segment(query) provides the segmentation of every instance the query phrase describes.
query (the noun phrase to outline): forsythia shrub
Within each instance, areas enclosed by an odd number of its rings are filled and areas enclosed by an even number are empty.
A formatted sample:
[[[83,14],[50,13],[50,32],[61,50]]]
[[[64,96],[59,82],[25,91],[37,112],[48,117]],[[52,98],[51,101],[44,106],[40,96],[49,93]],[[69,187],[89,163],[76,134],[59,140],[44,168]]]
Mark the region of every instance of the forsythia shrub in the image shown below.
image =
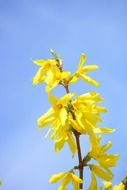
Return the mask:
[[[105,144],[101,144],[102,135],[107,133],[111,133],[115,131],[114,129],[102,127],[99,127],[98,123],[102,121],[101,118],[101,113],[106,113],[107,111],[105,107],[99,106],[103,99],[99,94],[99,93],[95,91],[85,93],[78,96],[75,92],[70,92],[69,87],[72,83],[76,83],[80,79],[98,88],[99,83],[88,76],[88,72],[99,69],[97,65],[84,65],[86,58],[86,54],[81,54],[77,70],[73,73],[67,71],[63,71],[63,64],[61,58],[51,49],[52,56],[53,54],[53,59],[45,60],[36,60],[32,62],[40,67],[36,74],[33,78],[33,84],[35,85],[43,83],[47,83],[45,89],[48,96],[49,101],[51,104],[51,108],[43,115],[37,120],[38,125],[39,129],[49,126],[50,127],[48,131],[47,135],[51,134],[51,138],[55,144],[55,151],[58,152],[64,147],[65,143],[67,143],[71,152],[74,157],[77,152],[78,156],[78,164],[68,171],[64,171],[54,175],[50,178],[49,182],[52,183],[61,182],[58,190],[68,190],[68,184],[72,183],[74,190],[83,190],[83,171],[85,167],[88,167],[91,173],[91,182],[88,190],[95,190],[102,189],[102,187],[98,187],[97,178],[100,178],[104,180],[103,185],[104,185],[103,189],[112,190],[110,189],[119,190],[125,189],[123,183],[113,187],[111,182],[113,175],[111,168],[115,166],[119,156],[118,154],[111,154],[107,153],[108,149],[112,146],[112,142],[110,141]],[[90,150],[84,157],[82,154],[80,142],[80,135],[89,135]],[[59,85],[65,88],[66,94],[59,99],[52,94],[52,90]],[[75,175],[75,170],[79,170],[79,176]]]

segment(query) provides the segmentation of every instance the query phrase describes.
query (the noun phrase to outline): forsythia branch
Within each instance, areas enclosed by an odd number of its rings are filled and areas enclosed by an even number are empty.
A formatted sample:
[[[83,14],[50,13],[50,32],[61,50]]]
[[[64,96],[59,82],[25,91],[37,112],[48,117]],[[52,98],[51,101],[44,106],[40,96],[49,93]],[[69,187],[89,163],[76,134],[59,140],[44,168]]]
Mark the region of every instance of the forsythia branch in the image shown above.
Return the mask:
[[[66,172],[61,172],[52,176],[49,181],[51,183],[55,183],[61,180],[61,183],[57,190],[67,190],[68,183],[72,183],[74,190],[83,190],[84,181],[83,176],[84,167],[88,167],[90,171],[91,175],[91,182],[87,190],[95,190],[102,189],[102,187],[99,188],[97,178],[100,178],[104,180],[103,184],[103,188],[108,190],[109,189],[117,190],[117,186],[113,187],[111,181],[114,175],[110,169],[115,166],[119,156],[118,154],[107,154],[108,149],[112,146],[112,142],[110,141],[105,144],[101,144],[101,141],[103,134],[108,134],[114,132],[115,130],[110,128],[104,127],[100,127],[98,123],[102,122],[101,114],[107,112],[106,108],[99,105],[103,100],[99,93],[95,91],[85,93],[81,95],[78,95],[69,91],[69,87],[72,83],[76,83],[80,79],[98,88],[99,83],[90,77],[89,78],[88,73],[95,70],[99,68],[97,65],[84,65],[86,58],[86,54],[81,54],[77,70],[73,73],[67,71],[63,71],[63,63],[61,58],[51,49],[51,54],[53,55],[53,59],[41,60],[36,60],[32,62],[40,67],[36,74],[33,78],[33,84],[35,85],[45,83],[46,85],[45,89],[48,96],[49,101],[51,104],[51,108],[37,120],[39,130],[47,126],[50,126],[47,135],[51,134],[50,138],[54,141],[55,145],[55,151],[59,152],[64,146],[67,143],[71,152],[74,157],[77,152],[78,158],[78,165],[75,166],[70,170]],[[86,156],[83,156],[80,141],[80,136],[87,135],[89,138],[90,148]],[[66,94],[59,99],[52,94],[52,90],[59,85],[62,86],[66,89]],[[122,188],[126,186],[125,181],[118,186],[119,190],[123,190]],[[79,177],[76,175],[75,170],[79,170]]]

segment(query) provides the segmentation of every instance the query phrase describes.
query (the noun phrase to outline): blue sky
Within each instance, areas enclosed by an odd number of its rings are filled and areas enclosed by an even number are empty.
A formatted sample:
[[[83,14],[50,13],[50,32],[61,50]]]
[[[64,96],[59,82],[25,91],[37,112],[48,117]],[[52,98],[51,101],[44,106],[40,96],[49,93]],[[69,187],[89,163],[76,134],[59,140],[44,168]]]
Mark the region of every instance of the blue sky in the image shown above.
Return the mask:
[[[119,161],[117,167],[113,169],[115,175],[113,183],[118,183],[127,172],[126,164],[127,158],[127,126],[126,128],[127,118],[126,116],[127,112],[127,90],[126,86],[127,76],[127,10],[126,12],[127,4],[126,0],[88,0],[70,1],[32,0],[23,1],[15,0],[1,0],[0,3],[0,99],[0,116],[1,120],[0,129],[0,177],[3,181],[3,185],[2,190],[55,190],[58,185],[50,185],[48,182],[49,177],[54,173],[70,169],[74,164],[67,146],[58,155],[54,154],[53,143],[50,139],[43,138],[47,130],[38,131],[36,123],[36,119],[42,114],[47,111],[50,106],[47,99],[44,89],[44,85],[36,87],[32,86],[31,80],[37,70],[36,66],[32,64],[32,59],[46,59],[51,57],[48,49],[52,48],[60,54],[64,61],[64,69],[73,71],[76,69],[80,54],[84,51],[87,55],[87,64],[98,64],[101,69],[90,75],[101,83],[101,86],[97,89],[105,99],[103,105],[107,107],[109,111],[103,118],[103,125],[118,129],[114,134],[104,136],[104,141],[111,140],[113,141],[112,153],[119,153],[121,156]],[[76,85],[71,86],[71,91],[75,91],[79,94],[92,90],[97,90],[95,88],[81,82]],[[64,94],[63,90],[57,89],[53,92],[59,96]],[[84,139],[84,147],[88,148],[87,139]],[[86,172],[85,173],[86,185],[88,180]]]

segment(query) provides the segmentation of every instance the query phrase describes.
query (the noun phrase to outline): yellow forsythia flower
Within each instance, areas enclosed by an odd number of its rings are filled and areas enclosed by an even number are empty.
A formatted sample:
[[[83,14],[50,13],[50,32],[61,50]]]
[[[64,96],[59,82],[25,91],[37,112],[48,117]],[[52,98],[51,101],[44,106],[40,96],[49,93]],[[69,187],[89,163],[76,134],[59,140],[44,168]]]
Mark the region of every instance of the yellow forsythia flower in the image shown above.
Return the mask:
[[[77,71],[71,76],[73,76],[71,80],[70,79],[70,83],[76,82],[79,78],[86,82],[91,84],[95,86],[99,86],[99,83],[92,79],[91,77],[87,76],[87,73],[91,71],[95,70],[99,68],[97,65],[91,65],[83,66],[85,61],[86,61],[86,56],[85,54],[81,54],[80,60],[79,62]]]
[[[59,99],[58,99],[50,93],[48,95],[50,103],[52,104],[52,108],[49,109],[47,113],[46,113],[37,120],[39,128],[41,128],[45,127],[45,125],[53,124],[52,123],[56,118],[56,120],[59,119],[59,123],[60,121],[61,125],[65,125],[65,123],[67,119],[67,114],[66,105],[69,100],[70,100],[73,95],[74,94],[67,94],[62,97]]]
[[[74,190],[80,190],[78,187],[79,183],[82,183],[82,180],[72,172],[63,172],[56,174],[52,176],[49,180],[50,183],[55,183],[60,180],[61,180],[61,183],[58,189],[59,190],[65,190],[67,185],[70,183],[72,183],[72,184],[74,188]]]
[[[50,93],[48,94],[49,100],[51,103],[53,107],[54,113],[56,118],[60,118],[59,119],[61,123],[61,125],[65,125],[65,123],[67,119],[67,110],[66,108],[67,104],[71,99],[73,95],[72,93],[69,93],[60,98],[60,100],[59,100],[54,96]]]
[[[104,180],[108,181],[112,180],[113,176],[113,173],[107,168],[102,168],[101,166],[97,165],[92,165],[92,163],[90,167],[92,172],[100,178],[104,179]]]
[[[37,60],[33,61],[33,63],[39,66],[40,66],[40,68],[36,74],[33,78],[33,84],[36,85],[39,83],[45,82],[46,78],[46,74],[48,74],[48,76],[50,72],[50,75],[52,71],[52,74],[55,67],[56,69],[56,61],[54,60]]]
[[[71,130],[69,130],[70,127],[68,121],[68,114],[66,106],[67,104],[70,100],[73,95],[74,94],[67,94],[59,99],[58,99],[50,93],[48,93],[49,100],[52,105],[52,108],[49,109],[48,112],[43,115],[37,120],[39,128],[41,129],[42,128],[49,125],[51,126],[51,130],[54,131],[51,136],[55,143],[55,152],[57,152],[61,150],[66,142],[67,142],[72,153],[73,156],[76,152],[77,148],[74,138],[73,138]]]
[[[115,185],[113,189],[114,190],[125,190],[125,187],[123,183],[122,182],[118,185]]]
[[[90,92],[85,94],[84,94],[77,97],[76,98],[75,100],[71,101],[72,105],[73,105],[74,111],[76,118],[76,120],[74,120],[71,118],[69,118],[70,125],[72,125],[74,129],[81,133],[85,134],[86,133],[90,135],[92,133],[101,133],[99,134],[106,133],[110,133],[114,131],[114,130],[107,128],[99,128],[97,127],[97,123],[101,121],[100,115],[101,113],[105,113],[107,111],[106,108],[103,107],[96,104],[102,102],[103,100],[99,95],[97,92]]]
[[[125,190],[125,187],[123,183],[121,182],[120,184],[113,186],[111,182],[104,181],[103,183],[105,188],[105,190]]]
[[[94,135],[91,135],[90,137],[91,149],[89,153],[91,157],[98,161],[99,165],[104,168],[108,168],[107,169],[111,167],[114,167],[115,166],[117,161],[119,157],[119,155],[117,154],[106,154],[105,152],[110,148],[112,144],[110,140],[107,144],[103,145],[99,145],[99,143],[97,139]]]
[[[40,83],[45,82],[47,84],[46,89],[47,92],[54,88],[55,87],[61,82],[62,82],[63,79],[67,78],[70,74],[70,72],[64,72],[60,71],[59,66],[58,68],[56,60],[36,60],[34,61],[33,62],[33,63],[39,66],[40,66],[40,68],[36,74],[33,78],[33,84],[36,85]]]
[[[95,136],[93,135],[95,134],[91,134],[89,138],[90,138],[90,142],[91,146],[89,154],[91,158],[92,158],[97,161],[98,161],[98,164],[96,165],[90,165],[91,173],[93,173],[97,176],[103,179],[108,181],[112,180],[113,176],[113,174],[110,170],[109,168],[115,166],[117,161],[119,157],[119,155],[117,154],[111,155],[113,154],[106,154],[105,152],[111,147],[112,143],[110,141],[106,144],[104,145],[99,145],[99,143],[101,139],[102,138],[99,138]]]

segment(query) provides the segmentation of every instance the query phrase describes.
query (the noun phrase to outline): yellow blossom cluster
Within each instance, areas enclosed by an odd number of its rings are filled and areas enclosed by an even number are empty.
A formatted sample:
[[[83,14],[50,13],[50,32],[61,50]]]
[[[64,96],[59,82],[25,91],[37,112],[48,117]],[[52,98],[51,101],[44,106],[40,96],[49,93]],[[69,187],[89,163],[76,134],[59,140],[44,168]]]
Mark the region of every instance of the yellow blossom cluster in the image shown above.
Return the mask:
[[[88,92],[78,96],[76,93],[70,93],[69,89],[69,85],[76,82],[80,79],[96,87],[99,86],[99,83],[88,76],[88,72],[98,69],[98,65],[84,65],[86,58],[86,54],[81,54],[77,70],[73,73],[67,71],[63,71],[63,64],[61,59],[55,54],[54,59],[48,60],[36,60],[32,62],[41,67],[33,78],[33,84],[36,85],[40,83],[46,83],[45,89],[47,93],[49,101],[51,104],[51,108],[37,120],[39,130],[47,126],[50,128],[47,133],[47,137],[50,133],[50,138],[54,141],[55,145],[55,152],[59,152],[64,146],[66,142],[67,143],[73,156],[77,153],[78,149],[77,142],[76,144],[75,134],[79,135],[89,135],[90,149],[86,157],[84,156],[84,163],[83,167],[89,167],[91,174],[91,183],[88,190],[98,190],[97,177],[101,178],[107,181],[111,181],[113,177],[113,173],[111,172],[110,168],[115,166],[119,156],[118,154],[107,154],[106,151],[110,148],[112,144],[110,141],[106,144],[102,145],[100,143],[101,137],[102,139],[102,134],[110,133],[114,132],[114,129],[99,126],[99,122],[103,121],[101,120],[101,114],[107,112],[106,108],[99,104],[104,100],[96,91]],[[80,190],[80,185],[84,181],[74,174],[74,168],[68,172],[62,172],[51,177],[49,181],[52,183],[54,183],[60,180],[61,184],[57,190],[67,190],[67,185],[71,182],[75,190]],[[52,92],[53,88],[59,85],[64,87],[67,93],[60,98],[55,97]],[[114,190],[118,189],[114,187]]]
[[[50,178],[49,182],[51,183],[55,183],[60,180],[62,181],[60,186],[59,186],[58,190],[67,190],[66,186],[71,182],[74,188],[74,190],[78,190],[79,189],[78,186],[79,183],[82,183],[82,180],[78,177],[72,172],[61,172],[61,173],[54,175]]]

